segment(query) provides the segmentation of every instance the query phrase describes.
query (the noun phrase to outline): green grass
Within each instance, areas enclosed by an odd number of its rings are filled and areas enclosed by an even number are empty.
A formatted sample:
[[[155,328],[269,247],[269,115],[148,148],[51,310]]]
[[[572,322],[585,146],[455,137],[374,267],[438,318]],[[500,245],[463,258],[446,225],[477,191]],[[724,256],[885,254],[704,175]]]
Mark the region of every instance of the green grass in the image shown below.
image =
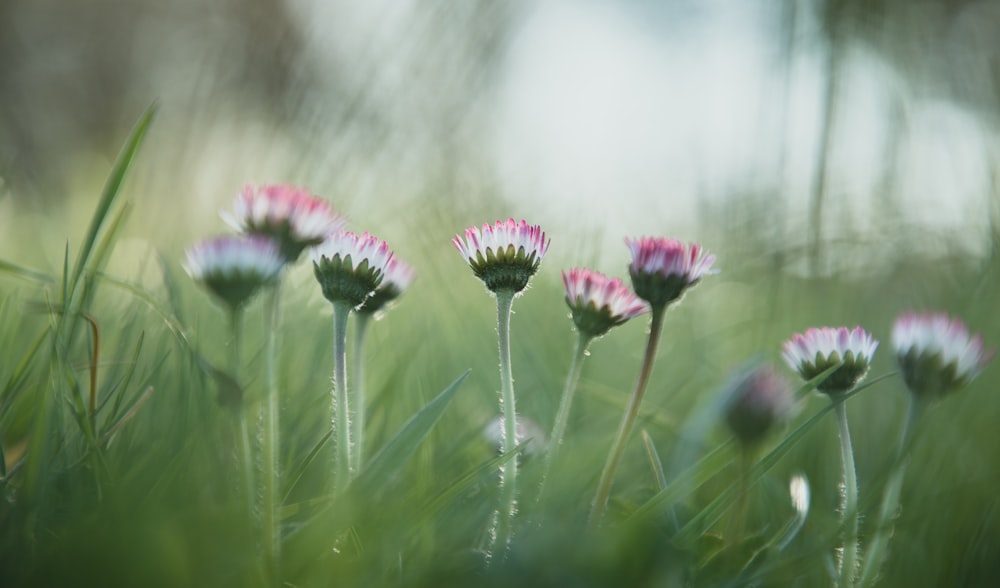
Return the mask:
[[[587,532],[586,520],[598,476],[636,375],[645,341],[644,318],[618,328],[591,346],[569,427],[541,506],[531,504],[543,460],[522,462],[521,506],[509,558],[483,566],[487,524],[498,501],[497,469],[514,455],[498,456],[481,435],[484,425],[498,413],[495,303],[448,243],[454,228],[492,219],[429,208],[424,230],[392,244],[418,269],[418,280],[385,319],[371,326],[367,349],[369,466],[350,491],[334,496],[328,487],[332,316],[305,262],[292,269],[285,289],[280,353],[283,577],[290,586],[577,585],[740,585],[813,586],[830,584],[825,567],[837,544],[839,456],[834,422],[825,398],[809,392],[797,418],[763,447],[749,498],[749,535],[739,542],[725,536],[738,475],[735,450],[712,410],[730,372],[756,356],[777,362],[782,340],[810,326],[863,324],[882,341],[868,381],[885,376],[850,399],[849,410],[861,490],[862,540],[870,533],[906,408],[905,393],[893,362],[887,336],[894,317],[908,308],[944,309],[961,317],[995,346],[1000,343],[1000,258],[904,258],[875,269],[804,279],[775,266],[755,233],[734,223],[700,238],[719,257],[723,272],[707,278],[667,313],[661,349],[637,424],[615,481],[606,526]],[[245,410],[255,414],[266,387],[263,301],[247,307],[243,372],[236,378],[226,373],[227,317],[181,272],[176,254],[146,259],[145,276],[159,274],[160,281],[118,274],[107,266],[121,240],[128,204],[122,182],[150,121],[151,111],[140,122],[115,167],[80,243],[69,242],[65,261],[51,266],[0,260],[0,438],[4,452],[0,507],[0,586],[240,586],[260,584],[258,535],[240,500],[239,446],[233,410],[218,399],[242,393]],[[996,444],[1000,368],[994,365],[969,387],[933,408],[918,435],[902,498],[903,507],[883,574],[886,586],[988,585],[1000,572],[994,556],[1000,545],[1000,456]],[[519,413],[551,428],[575,340],[555,263],[546,259],[528,291],[513,304],[512,358]],[[790,476],[802,472],[811,484],[812,509],[801,533],[784,550],[760,548],[774,540],[794,514],[786,490]],[[551,234],[567,250],[585,234]],[[157,248],[176,252],[187,243],[163,242]],[[622,246],[620,275],[624,275],[628,252]]]

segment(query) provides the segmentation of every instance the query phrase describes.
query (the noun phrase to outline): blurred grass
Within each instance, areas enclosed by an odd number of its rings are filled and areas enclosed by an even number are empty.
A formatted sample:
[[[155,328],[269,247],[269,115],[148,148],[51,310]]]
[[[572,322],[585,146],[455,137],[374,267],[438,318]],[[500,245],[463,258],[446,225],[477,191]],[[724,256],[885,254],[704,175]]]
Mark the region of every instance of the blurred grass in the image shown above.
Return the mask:
[[[739,582],[725,557],[709,558],[720,546],[726,519],[692,545],[678,542],[673,534],[737,480],[734,463],[657,518],[586,533],[582,528],[601,466],[638,368],[646,330],[642,320],[633,321],[593,344],[563,450],[547,487],[552,499],[538,509],[529,503],[540,463],[525,462],[520,534],[508,560],[483,571],[480,551],[496,497],[495,454],[481,430],[499,412],[494,302],[447,242],[462,227],[509,215],[502,200],[477,208],[446,207],[429,194],[424,205],[388,220],[394,234],[381,233],[418,272],[418,280],[385,319],[372,326],[367,348],[371,453],[467,369],[472,369],[426,438],[362,495],[327,499],[322,452],[291,489],[289,477],[328,431],[331,358],[331,313],[305,263],[291,271],[285,302],[280,366],[286,538],[283,566],[289,585],[452,585],[456,584],[671,585],[687,578],[702,586]],[[256,583],[257,537],[239,502],[235,422],[205,365],[223,366],[227,342],[224,314],[179,269],[179,251],[188,243],[164,239],[136,260],[127,235],[145,230],[128,225],[108,243],[109,267],[75,265],[94,296],[85,309],[98,325],[101,340],[97,385],[101,431],[135,408],[94,459],[68,402],[87,383],[94,343],[83,336],[47,351],[54,320],[81,321],[76,315],[25,311],[60,299],[59,267],[13,249],[0,266],[0,339],[7,361],[0,363],[0,434],[8,474],[0,485],[0,585],[251,585]],[[1000,343],[1000,247],[984,258],[969,258],[942,242],[935,257],[911,255],[893,239],[836,248],[852,256],[827,275],[811,277],[793,271],[804,252],[787,247],[763,226],[734,214],[696,238],[718,255],[723,272],[705,279],[668,315],[660,354],[638,424],[658,451],[668,480],[727,438],[709,412],[730,372],[754,356],[777,362],[782,340],[810,326],[862,324],[882,340],[870,378],[895,371],[887,334],[896,314],[909,308],[946,310],[960,316],[994,346]],[[903,508],[885,571],[885,585],[986,585],[998,574],[1000,457],[995,443],[1000,371],[993,365],[968,388],[934,409],[920,433],[903,494]],[[836,542],[839,465],[834,422],[827,417],[806,433],[751,492],[750,528],[767,536],[793,516],[786,485],[793,474],[803,472],[811,483],[813,507],[802,533],[789,547],[754,567],[764,585],[813,586],[827,583],[824,563]],[[525,295],[515,301],[512,323],[514,375],[520,413],[550,428],[574,341],[558,275],[559,261],[582,266],[573,253],[589,236],[563,229],[550,232],[554,249]],[[891,377],[860,393],[849,405],[865,514],[876,508],[906,407],[900,379]],[[659,490],[657,474],[637,433],[629,445],[613,491],[612,520],[620,521]],[[250,413],[263,394],[263,313],[259,300],[248,307],[243,383]],[[41,489],[28,494],[21,459],[46,394],[57,417],[47,426]],[[32,228],[42,239],[63,242],[83,226],[40,223]],[[813,393],[785,434],[828,405]],[[68,260],[86,258],[88,249],[70,239]],[[614,274],[626,275],[627,253],[623,245]],[[123,206],[138,192],[126,183]]]

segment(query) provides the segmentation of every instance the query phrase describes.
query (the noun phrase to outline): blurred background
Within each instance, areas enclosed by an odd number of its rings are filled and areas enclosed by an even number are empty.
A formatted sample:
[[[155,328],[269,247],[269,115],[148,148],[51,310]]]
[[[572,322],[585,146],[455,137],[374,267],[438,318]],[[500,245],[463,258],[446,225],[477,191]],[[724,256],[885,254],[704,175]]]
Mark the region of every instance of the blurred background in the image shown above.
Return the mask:
[[[142,110],[155,99],[161,108],[133,187],[140,236],[159,248],[172,239],[189,240],[219,225],[216,214],[244,183],[284,181],[307,186],[377,233],[397,239],[434,216],[427,208],[450,214],[443,235],[496,216],[524,216],[556,233],[569,230],[595,236],[572,248],[556,242],[552,253],[571,263],[621,258],[624,234],[666,234],[716,245],[741,224],[788,268],[812,274],[891,261],[895,252],[941,255],[945,249],[981,256],[994,246],[999,224],[1000,3],[987,0],[733,0],[496,2],[431,0],[177,0],[167,3],[142,0],[2,0],[0,9],[0,170],[5,236],[18,235],[13,213],[42,215],[48,223],[88,210],[123,136]],[[166,215],[183,216],[185,233],[158,222]]]

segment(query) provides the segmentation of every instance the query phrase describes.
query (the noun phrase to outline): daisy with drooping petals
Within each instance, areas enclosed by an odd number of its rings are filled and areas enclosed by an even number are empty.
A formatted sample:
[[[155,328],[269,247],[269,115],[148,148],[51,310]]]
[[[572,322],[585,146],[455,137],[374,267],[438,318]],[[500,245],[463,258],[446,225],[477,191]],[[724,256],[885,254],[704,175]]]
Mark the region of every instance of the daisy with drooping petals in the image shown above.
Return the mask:
[[[184,268],[192,278],[201,283],[214,295],[232,309],[243,307],[262,286],[273,282],[285,263],[275,242],[269,238],[257,236],[223,236],[204,241],[187,250]]]
[[[343,222],[328,202],[313,195],[306,190],[286,185],[276,184],[256,187],[248,185],[236,196],[233,214],[222,212],[223,218],[236,229],[245,233],[269,236],[278,242],[282,253],[289,263],[296,261],[305,248],[317,245],[343,228]]]
[[[607,507],[614,475],[632,429],[652,370],[666,309],[670,303],[679,299],[687,289],[699,282],[703,276],[713,272],[712,267],[716,258],[697,244],[686,244],[675,239],[651,237],[626,238],[625,242],[633,255],[629,270],[635,295],[649,303],[651,314],[649,336],[639,376],[602,472],[591,508],[589,522],[592,527],[599,524]]]
[[[550,244],[539,225],[530,225],[524,220],[517,222],[511,218],[506,221],[497,221],[492,225],[484,224],[481,228],[474,226],[465,230],[464,239],[457,234],[451,241],[469,264],[477,277],[483,280],[487,287],[495,293],[501,290],[508,290],[515,293],[522,291],[527,285],[530,278],[536,271]]]
[[[619,278],[611,279],[604,275],[587,269],[574,268],[561,273],[566,294],[565,299],[572,312],[572,317],[577,328],[582,333],[594,338],[603,335],[613,327],[622,324],[632,318],[648,312],[648,306],[625,286]]]
[[[358,235],[352,232],[341,232],[333,235],[311,250],[315,276],[322,288],[324,296],[331,302],[345,301],[354,309],[362,304],[382,282],[387,266],[393,258],[393,253],[389,248],[387,243],[368,233]]]
[[[588,354],[587,349],[592,339],[605,335],[611,328],[649,311],[647,304],[637,297],[618,279],[611,279],[600,273],[585,269],[576,268],[561,272],[565,291],[565,300],[571,311],[571,315],[579,335],[551,434],[552,441],[545,460],[538,497],[540,502],[545,488],[545,483],[564,435],[575,392],[582,370],[583,361]]]
[[[686,289],[698,283],[703,276],[712,272],[712,266],[716,259],[714,255],[709,254],[698,244],[686,244],[678,240],[666,238],[642,237],[624,240],[632,253],[633,261],[628,267],[636,294],[654,306],[667,304],[680,298]]]
[[[845,327],[808,328],[804,334],[794,334],[783,346],[783,358],[790,367],[798,372],[804,380],[810,380],[835,365],[842,365],[816,387],[819,391],[829,393],[841,393],[849,391],[867,374],[873,356],[879,343],[873,336],[860,327],[849,329]]]
[[[920,314],[907,311],[894,322],[891,338],[897,361],[901,368],[904,380],[909,390],[921,398],[939,398],[966,385],[980,373],[992,359],[994,351],[985,349],[981,335],[972,336],[964,323],[943,313]]]

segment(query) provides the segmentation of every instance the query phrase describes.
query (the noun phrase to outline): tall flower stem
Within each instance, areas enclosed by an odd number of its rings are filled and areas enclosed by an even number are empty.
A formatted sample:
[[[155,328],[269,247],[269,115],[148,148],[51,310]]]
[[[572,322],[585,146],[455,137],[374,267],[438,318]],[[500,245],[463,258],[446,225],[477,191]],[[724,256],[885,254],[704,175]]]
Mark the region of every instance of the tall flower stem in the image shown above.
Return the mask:
[[[899,508],[901,491],[909,459],[909,451],[918,422],[923,412],[924,402],[910,394],[907,419],[904,423],[894,466],[885,487],[875,533],[867,552],[859,582],[860,586],[873,585],[886,554],[888,544],[892,535],[891,523]]]
[[[508,290],[496,291],[498,326],[498,343],[500,366],[501,392],[501,406],[503,419],[502,453],[508,453],[516,447],[516,408],[511,365],[509,328],[512,304],[515,292]],[[512,537],[513,519],[516,508],[518,461],[516,458],[506,462],[500,470],[501,502],[497,523],[495,546],[499,546],[501,553],[505,553]]]
[[[254,513],[255,485],[254,480],[254,466],[251,449],[251,445],[245,399],[241,398],[239,403],[234,412],[239,428],[242,472],[244,485],[244,495],[248,512],[249,520],[253,521]],[[229,367],[231,376],[238,382],[241,369],[243,318],[243,307],[233,307],[229,314],[231,335],[232,339],[229,348]]]
[[[653,306],[651,310],[651,319],[649,336],[639,375],[633,392],[602,472],[595,497],[593,501],[589,518],[589,524],[592,528],[599,525],[605,513],[615,472],[625,449],[626,443],[635,421],[654,364],[667,304]]]
[[[839,586],[845,588],[854,586],[858,544],[858,488],[853,451],[848,423],[845,398],[843,394],[831,395],[837,420],[841,448],[844,473],[841,509],[842,524],[845,528],[844,533],[844,541],[840,571]]]
[[[551,434],[549,446],[545,458],[538,493],[537,502],[541,502],[544,492],[547,479],[563,439],[575,393],[580,377],[584,360],[589,344],[593,340],[592,336],[579,332],[569,370]]]
[[[333,407],[332,435],[336,442],[336,449],[334,469],[335,478],[334,487],[339,490],[345,488],[354,474],[351,450],[351,420],[346,371],[346,345],[348,321],[352,307],[347,301],[334,301],[333,306],[333,345],[334,365],[332,401]]]
[[[262,508],[263,542],[265,558],[271,573],[271,578],[276,582],[280,581],[281,539],[277,515],[279,490],[278,486],[280,473],[278,459],[279,449],[279,408],[277,364],[277,351],[279,331],[279,315],[281,288],[280,276],[272,285],[266,311],[267,342],[266,347],[266,360],[268,385],[264,408],[263,429],[263,481]]]
[[[354,353],[352,370],[354,383],[351,392],[350,404],[354,412],[354,417],[351,421],[352,462],[356,472],[360,473],[364,457],[364,450],[363,446],[365,422],[365,384],[363,372],[364,364],[364,355],[363,351],[368,327],[371,321],[372,314],[359,312],[355,315],[354,338]]]

